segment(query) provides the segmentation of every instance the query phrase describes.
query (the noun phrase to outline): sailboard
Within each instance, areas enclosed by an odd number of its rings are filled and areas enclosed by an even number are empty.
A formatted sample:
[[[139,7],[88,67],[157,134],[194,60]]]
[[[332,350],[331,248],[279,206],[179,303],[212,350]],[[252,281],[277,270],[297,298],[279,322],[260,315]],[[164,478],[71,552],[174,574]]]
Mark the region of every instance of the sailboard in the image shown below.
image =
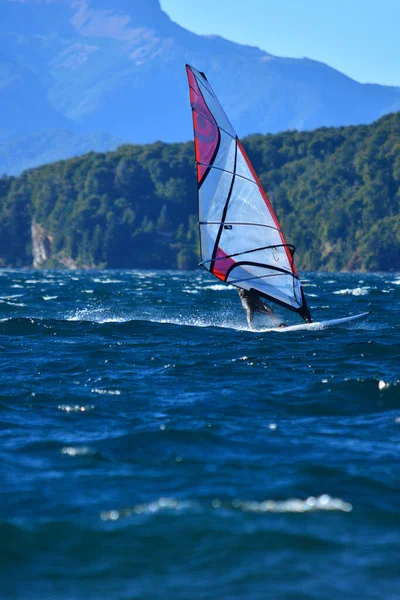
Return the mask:
[[[246,290],[254,289],[264,298],[297,313],[307,322],[312,320],[293,258],[295,247],[287,243],[271,204],[237,135],[203,72],[186,65],[193,119],[195,154],[197,170],[201,265],[221,281]]]
[[[285,332],[307,330],[319,330],[327,328],[336,327],[343,325],[366,318],[370,313],[370,311],[352,315],[345,317],[308,323],[304,323],[296,325],[283,327],[263,329],[262,331],[275,331],[280,333]]]

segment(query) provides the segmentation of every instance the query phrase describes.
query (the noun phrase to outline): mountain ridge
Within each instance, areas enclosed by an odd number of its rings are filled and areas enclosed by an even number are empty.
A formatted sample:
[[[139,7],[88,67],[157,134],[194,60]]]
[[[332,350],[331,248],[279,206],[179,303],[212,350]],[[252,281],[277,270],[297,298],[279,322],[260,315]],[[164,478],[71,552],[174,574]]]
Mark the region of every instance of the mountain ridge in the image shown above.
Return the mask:
[[[147,143],[161,139],[167,142],[185,141],[191,138],[191,121],[184,67],[187,62],[206,73],[240,136],[257,132],[272,133],[289,129],[307,130],[323,126],[338,126],[371,122],[384,114],[400,110],[400,88],[359,83],[329,66],[308,58],[277,57],[254,46],[244,46],[215,35],[201,36],[188,31],[173,21],[162,9],[159,0],[54,0],[0,0],[0,8],[5,16],[0,23],[0,140],[3,144],[50,130],[67,130],[85,137],[103,130],[115,138],[136,143]],[[35,157],[27,158],[24,166],[35,167]],[[54,154],[52,160],[62,157]]]

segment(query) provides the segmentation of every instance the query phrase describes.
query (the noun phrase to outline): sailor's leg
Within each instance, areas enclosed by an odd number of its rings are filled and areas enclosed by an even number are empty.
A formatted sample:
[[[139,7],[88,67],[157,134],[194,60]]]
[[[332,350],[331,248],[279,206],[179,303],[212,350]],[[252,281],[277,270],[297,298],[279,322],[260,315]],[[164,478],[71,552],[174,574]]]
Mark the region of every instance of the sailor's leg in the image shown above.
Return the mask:
[[[251,308],[247,306],[246,309],[246,315],[248,326],[250,330],[253,330],[253,320],[254,312]]]
[[[272,317],[275,316],[273,310],[266,305],[260,301],[261,302],[258,302],[255,308],[255,312],[262,314],[264,314]]]
[[[259,303],[258,301],[256,308],[255,307],[255,312],[269,316],[274,322],[275,320],[275,326],[281,327],[285,327],[286,325],[280,321],[280,320],[275,313],[272,308],[260,301]]]

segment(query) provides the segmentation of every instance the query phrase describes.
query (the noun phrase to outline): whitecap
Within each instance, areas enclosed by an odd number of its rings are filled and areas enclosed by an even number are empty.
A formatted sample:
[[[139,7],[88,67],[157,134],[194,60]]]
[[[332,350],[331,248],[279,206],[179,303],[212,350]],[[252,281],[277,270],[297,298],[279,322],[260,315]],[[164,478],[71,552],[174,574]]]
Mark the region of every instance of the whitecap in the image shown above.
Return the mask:
[[[195,503],[188,501],[180,501],[174,498],[162,497],[157,500],[149,503],[137,504],[131,508],[127,508],[118,510],[101,511],[100,516],[101,520],[106,521],[115,521],[122,517],[129,517],[134,515],[151,514],[155,514],[164,510],[171,510],[178,511],[189,508],[195,505]]]
[[[367,295],[369,292],[371,288],[367,286],[362,287],[352,288],[347,288],[332,292],[335,294],[342,295],[349,294],[355,296],[360,296]]]
[[[221,291],[230,289],[234,289],[234,286],[223,284],[212,284],[214,285],[209,285],[204,287],[203,289],[215,291]]]
[[[21,303],[20,303],[9,301],[4,300],[0,299],[0,303],[2,303],[10,306],[21,307],[25,307],[26,305],[27,304]]]
[[[97,309],[93,308],[78,309],[74,314],[66,316],[65,319],[68,321],[84,321],[93,322],[101,324],[108,323],[121,323],[127,321],[131,319],[108,316],[105,309],[101,308]]]
[[[135,516],[156,514],[165,510],[180,511],[189,509],[218,510],[239,510],[246,513],[293,513],[298,514],[310,512],[332,512],[336,511],[348,513],[352,511],[352,505],[339,498],[333,498],[326,493],[318,497],[311,496],[304,500],[296,498],[278,501],[273,500],[257,501],[250,501],[237,499],[227,503],[218,498],[212,499],[210,503],[201,503],[197,501],[188,500],[182,501],[172,497],[162,497],[155,501],[141,504],[137,504],[130,508],[115,509],[100,512],[100,519],[104,521],[116,521],[120,519]],[[177,456],[174,460],[179,463],[183,457]]]
[[[68,413],[74,412],[78,413],[79,412],[86,412],[90,411],[94,409],[94,405],[60,405],[57,407],[60,411]]]
[[[201,327],[199,328],[214,327],[232,329],[241,331],[243,330],[247,330],[247,326],[243,324],[238,324],[233,322],[229,322],[225,320],[221,320],[217,318],[213,319],[205,319],[201,317],[191,317],[185,318],[178,316],[177,318],[161,319],[152,318],[147,320],[155,323],[168,324],[180,326]]]
[[[78,456],[91,456],[95,454],[94,450],[93,450],[87,446],[65,446],[61,449],[61,453],[65,455],[73,457]]]
[[[107,279],[93,278],[92,281],[96,283],[108,284],[113,283],[122,283],[122,280],[112,279]]]
[[[59,297],[57,296],[43,296],[43,298],[42,296],[43,300],[47,301],[49,300],[56,299]]]
[[[352,508],[351,504],[339,498],[333,498],[326,493],[318,497],[311,496],[305,500],[295,498],[281,501],[270,500],[260,501],[245,501],[237,500],[232,503],[234,507],[245,512],[268,513],[302,513],[316,511],[330,511],[351,512]]]
[[[122,391],[118,390],[111,390],[99,388],[94,388],[90,390],[92,391],[90,392],[95,393],[103,395],[120,395]]]

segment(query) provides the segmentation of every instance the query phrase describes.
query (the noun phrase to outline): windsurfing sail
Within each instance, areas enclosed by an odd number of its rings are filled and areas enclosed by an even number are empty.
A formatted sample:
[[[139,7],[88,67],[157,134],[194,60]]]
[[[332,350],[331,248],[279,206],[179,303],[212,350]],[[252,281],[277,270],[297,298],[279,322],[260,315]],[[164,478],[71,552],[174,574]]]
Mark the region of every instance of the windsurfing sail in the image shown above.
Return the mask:
[[[298,313],[307,321],[311,319],[297,271],[293,260],[294,246],[287,244],[274,211],[242,145],[204,74],[186,64],[190,93],[194,130],[195,157],[197,166],[199,221],[202,265],[221,281],[246,290],[254,289],[265,298]]]

